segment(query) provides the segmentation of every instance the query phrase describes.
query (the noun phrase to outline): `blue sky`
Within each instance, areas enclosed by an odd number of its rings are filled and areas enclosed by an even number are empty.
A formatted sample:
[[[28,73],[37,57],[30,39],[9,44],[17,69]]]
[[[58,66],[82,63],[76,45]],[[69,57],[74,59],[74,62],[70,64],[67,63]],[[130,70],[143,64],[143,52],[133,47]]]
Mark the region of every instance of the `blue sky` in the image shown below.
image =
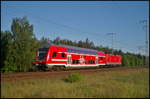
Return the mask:
[[[149,20],[149,5],[147,1],[120,1],[122,2],[116,1],[43,1],[24,1],[18,2],[20,1],[2,1],[1,4],[1,30],[10,30],[11,22],[12,22],[12,18],[19,17],[27,16],[30,23],[34,25],[34,33],[39,40],[43,36],[48,37],[52,40],[58,36],[61,38],[75,41],[84,40],[87,38],[95,43],[95,45],[101,45],[111,47],[112,42],[111,41],[111,36],[106,33],[116,33],[116,36],[114,45],[115,49],[120,49],[126,52],[126,51],[138,53],[143,51],[138,50],[138,46],[144,46],[145,42],[145,32],[142,26],[144,25],[139,23],[140,20],[145,20],[145,19]]]

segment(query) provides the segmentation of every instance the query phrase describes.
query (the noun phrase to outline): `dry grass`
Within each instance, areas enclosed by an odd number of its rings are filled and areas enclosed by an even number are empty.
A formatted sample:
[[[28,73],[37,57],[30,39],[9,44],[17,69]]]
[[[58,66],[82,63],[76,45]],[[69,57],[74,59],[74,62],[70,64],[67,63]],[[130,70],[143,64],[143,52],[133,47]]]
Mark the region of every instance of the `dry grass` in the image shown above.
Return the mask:
[[[147,69],[140,69],[142,70],[118,71],[104,72],[94,73],[90,75],[81,75],[85,77],[81,81],[72,83],[66,82],[63,79],[65,78],[57,78],[41,79],[31,80],[12,82],[1,82],[1,97],[4,98],[10,97],[14,97],[37,98],[35,97],[42,98],[62,98],[60,97],[67,98],[79,98],[77,97],[86,98],[119,98],[123,97],[132,98],[130,97],[137,98],[148,98],[149,96],[149,70]]]

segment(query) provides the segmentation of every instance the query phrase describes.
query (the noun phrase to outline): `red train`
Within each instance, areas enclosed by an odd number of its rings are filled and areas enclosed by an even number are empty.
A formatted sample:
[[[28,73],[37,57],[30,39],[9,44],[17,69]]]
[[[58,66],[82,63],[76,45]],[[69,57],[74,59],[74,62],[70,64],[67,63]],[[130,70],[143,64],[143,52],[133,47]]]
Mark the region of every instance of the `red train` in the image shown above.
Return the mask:
[[[63,69],[71,67],[77,68],[80,67],[93,67],[110,66],[116,66],[121,65],[122,59],[122,57],[120,56],[114,56],[109,54],[105,54],[105,53],[100,51],[89,49],[77,47],[65,45],[57,45],[49,43],[48,43],[38,48],[37,53],[36,62],[36,66],[43,69]]]

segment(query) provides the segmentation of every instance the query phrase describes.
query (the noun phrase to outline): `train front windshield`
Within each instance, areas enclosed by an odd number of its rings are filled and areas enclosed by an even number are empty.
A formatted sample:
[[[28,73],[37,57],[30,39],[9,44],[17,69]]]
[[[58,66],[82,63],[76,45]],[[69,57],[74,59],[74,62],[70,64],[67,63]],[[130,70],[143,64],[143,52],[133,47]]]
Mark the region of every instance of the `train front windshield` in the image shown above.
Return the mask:
[[[46,55],[48,51],[48,48],[40,48],[38,51],[38,60],[45,60],[46,59]]]

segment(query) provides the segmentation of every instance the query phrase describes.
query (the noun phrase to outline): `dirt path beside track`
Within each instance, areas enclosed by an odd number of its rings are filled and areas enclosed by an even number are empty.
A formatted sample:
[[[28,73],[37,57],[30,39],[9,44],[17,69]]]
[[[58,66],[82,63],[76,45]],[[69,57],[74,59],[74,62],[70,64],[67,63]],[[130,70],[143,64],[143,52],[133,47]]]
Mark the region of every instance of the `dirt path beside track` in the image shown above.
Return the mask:
[[[76,73],[74,72],[84,74],[89,74],[97,72],[102,72],[117,71],[132,70],[138,70],[145,69],[145,67],[116,67],[114,68],[103,68],[93,69],[77,70],[60,71],[55,71],[39,72],[26,72],[10,73],[1,73],[1,82],[8,81],[12,81],[23,80],[38,79],[43,78],[58,77],[64,77],[71,73]]]

